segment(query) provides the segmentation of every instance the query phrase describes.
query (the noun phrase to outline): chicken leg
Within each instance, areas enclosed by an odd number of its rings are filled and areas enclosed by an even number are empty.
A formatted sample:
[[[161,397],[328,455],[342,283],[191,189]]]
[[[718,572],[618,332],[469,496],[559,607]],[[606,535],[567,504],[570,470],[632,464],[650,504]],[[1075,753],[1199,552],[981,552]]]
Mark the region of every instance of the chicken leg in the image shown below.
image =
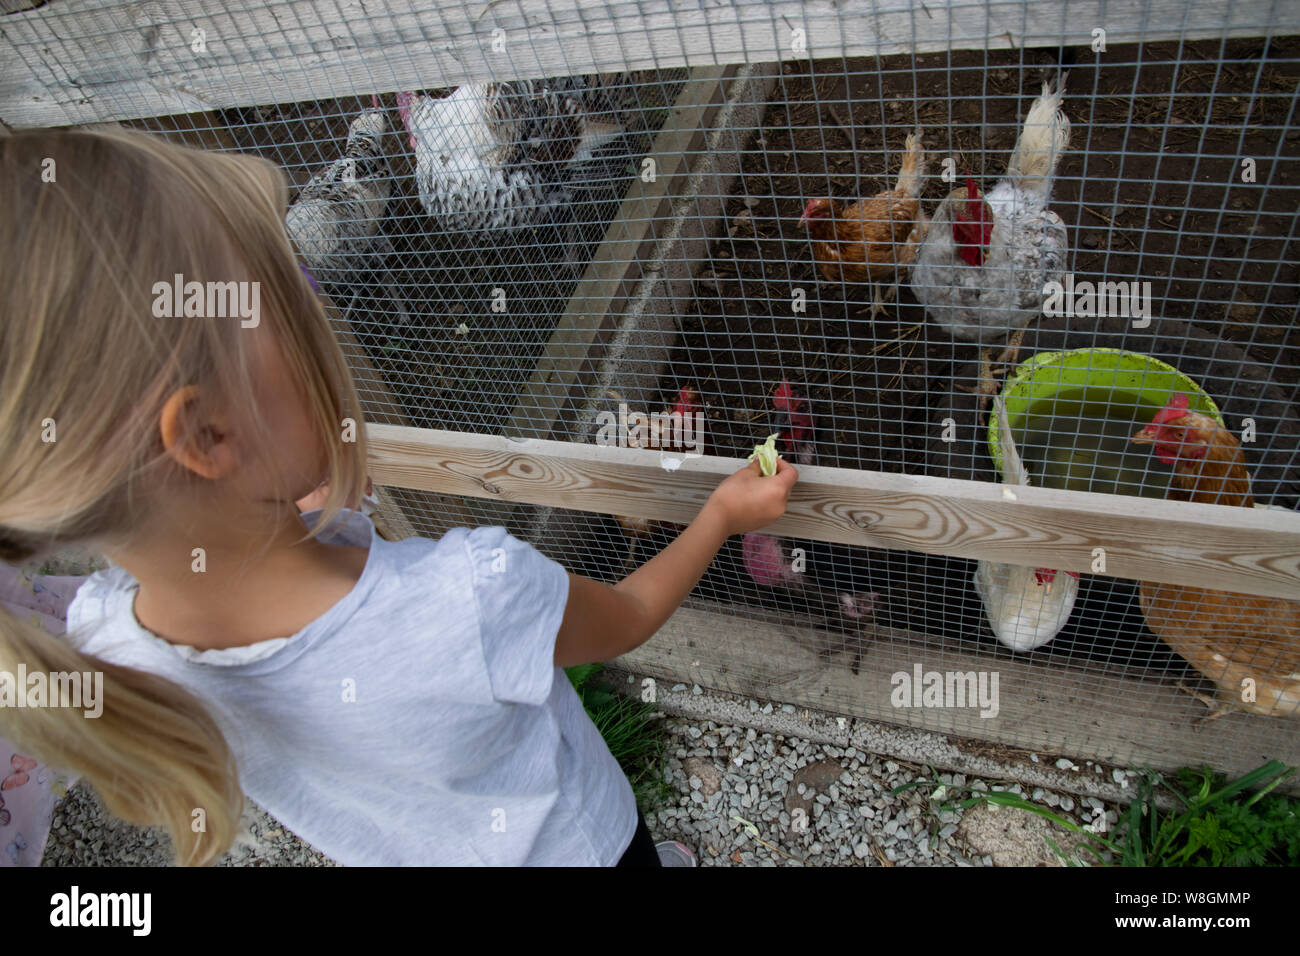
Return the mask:
[[[977,407],[981,424],[986,420],[987,409],[993,395],[997,394],[997,385],[992,373],[992,348],[982,347],[980,351],[980,372],[978,384],[974,386],[954,383],[954,387],[962,391],[979,396]]]
[[[993,374],[992,364],[1007,365],[1016,363],[1026,330],[1023,326],[1012,334],[1007,345],[995,360],[992,356],[992,348],[982,347],[980,351],[980,377],[978,386],[955,385],[960,389],[980,397],[978,407],[981,422],[985,421],[988,406],[993,396],[999,392],[998,383]],[[1001,378],[1005,378],[1005,370]]]
[[[1028,327],[1020,327],[1010,337],[1007,345],[995,361],[999,364],[1008,365],[1015,364]]]
[[[885,313],[885,303],[894,301],[897,295],[898,287],[896,283],[886,286],[882,295],[881,286],[878,280],[872,280],[873,298],[868,317],[873,320],[877,316]]]
[[[1220,718],[1233,712],[1231,708],[1224,707],[1214,698],[1193,689],[1180,680],[1177,685],[1180,690],[1198,700],[1209,708],[1209,712],[1197,718],[1195,722],[1199,724]]]

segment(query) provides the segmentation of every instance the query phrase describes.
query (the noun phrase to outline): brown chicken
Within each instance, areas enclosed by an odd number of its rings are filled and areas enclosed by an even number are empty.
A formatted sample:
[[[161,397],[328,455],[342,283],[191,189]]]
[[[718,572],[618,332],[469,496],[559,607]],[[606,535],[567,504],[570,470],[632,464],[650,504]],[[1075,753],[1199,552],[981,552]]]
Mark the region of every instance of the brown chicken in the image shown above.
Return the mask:
[[[1138,598],[1149,628],[1219,688],[1216,699],[1195,695],[1212,708],[1211,718],[1239,709],[1266,715],[1300,718],[1300,602],[1186,586],[1142,582]],[[1231,433],[1208,416],[1188,411],[1187,395],[1177,395],[1131,441],[1151,445],[1159,460],[1174,467],[1170,499],[1252,508],[1249,475],[1239,443]]]
[[[925,172],[925,159],[919,130],[906,138],[906,148],[896,187],[872,198],[842,207],[829,199],[812,199],[805,208],[799,224],[807,224],[815,259],[822,274],[832,282],[871,283],[875,294],[870,314],[873,318],[885,309],[878,283],[892,278],[896,283],[890,287],[889,299],[895,294],[900,273],[909,267],[926,232],[927,222],[919,200]]]

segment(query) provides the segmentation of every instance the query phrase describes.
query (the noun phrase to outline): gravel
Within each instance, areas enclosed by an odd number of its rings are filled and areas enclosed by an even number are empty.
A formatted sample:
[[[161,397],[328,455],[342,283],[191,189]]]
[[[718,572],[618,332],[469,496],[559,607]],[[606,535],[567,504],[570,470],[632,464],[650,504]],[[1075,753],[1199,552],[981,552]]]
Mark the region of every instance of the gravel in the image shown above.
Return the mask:
[[[993,838],[991,845],[973,848],[962,835],[963,812],[943,809],[942,802],[966,795],[960,789],[1008,788],[1004,782],[973,779],[966,774],[940,774],[941,787],[919,787],[894,795],[891,791],[927,774],[920,768],[848,748],[779,733],[765,733],[725,723],[677,716],[664,720],[669,737],[664,774],[672,795],[667,804],[647,815],[647,825],[657,840],[676,839],[695,849],[700,865],[821,866],[992,866],[997,858],[1053,863],[1042,836],[1045,831],[1058,838],[1065,832],[1050,824],[1017,838],[1031,845],[1027,853],[1005,845],[1017,837]],[[699,799],[702,766],[720,781],[718,801]],[[1034,794],[1059,808],[1073,808],[1077,802],[1069,796],[1037,788]],[[1091,811],[1100,800],[1079,801]],[[741,712],[754,713],[752,701]],[[989,841],[984,827],[979,840]]]
[[[1007,809],[986,821],[987,807],[964,812],[944,807],[970,790],[1009,789],[1082,824],[1107,833],[1118,820],[1113,801],[1052,790],[1036,781],[1027,784],[928,769],[929,757],[912,762],[865,752],[864,747],[879,746],[880,725],[829,718],[826,732],[796,718],[793,706],[728,701],[695,691],[699,685],[678,685],[680,696],[713,713],[809,728],[809,736],[752,727],[695,714],[666,716],[662,725],[668,736],[663,769],[671,796],[645,818],[655,840],[680,840],[696,852],[700,865],[797,866],[969,866],[1053,864],[1043,836],[1050,835],[1061,845],[1065,831],[1036,817],[1030,824],[1007,825],[1027,813]],[[93,791],[78,784],[57,808],[42,866],[168,865],[171,843],[162,831],[133,828],[110,817]],[[337,866],[250,802],[244,818],[246,837],[220,864],[227,866]],[[1078,779],[1078,764],[1065,758],[1055,761],[1065,777]],[[1125,789],[1134,774],[1116,769],[1113,780]],[[892,793],[922,776],[937,783]]]
[[[166,832],[157,828],[137,828],[117,820],[107,812],[97,794],[87,784],[79,783],[71,789],[56,809],[41,866],[166,866],[172,863],[172,844]],[[216,865],[223,866],[276,866],[299,867],[340,865],[304,842],[251,802],[247,800],[242,822],[246,830],[243,839]]]

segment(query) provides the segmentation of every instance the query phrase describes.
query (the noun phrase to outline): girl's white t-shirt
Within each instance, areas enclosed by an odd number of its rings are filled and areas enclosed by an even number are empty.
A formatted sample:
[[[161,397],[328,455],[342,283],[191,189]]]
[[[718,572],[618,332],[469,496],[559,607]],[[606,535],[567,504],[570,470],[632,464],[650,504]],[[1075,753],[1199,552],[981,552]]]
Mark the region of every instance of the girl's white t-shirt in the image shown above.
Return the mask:
[[[137,581],[118,566],[95,574],[82,585],[68,609],[68,640],[86,654],[170,678],[199,697],[217,721],[236,756],[243,791],[285,826],[328,856],[346,865],[614,865],[631,841],[638,821],[632,788],[552,656],[569,589],[565,569],[499,527],[451,530],[438,540],[384,541],[361,513],[346,511],[334,531],[317,534],[321,541],[370,547],[364,570],[351,593],[295,635],[238,648],[202,651],[169,643],[143,629],[133,612]]]

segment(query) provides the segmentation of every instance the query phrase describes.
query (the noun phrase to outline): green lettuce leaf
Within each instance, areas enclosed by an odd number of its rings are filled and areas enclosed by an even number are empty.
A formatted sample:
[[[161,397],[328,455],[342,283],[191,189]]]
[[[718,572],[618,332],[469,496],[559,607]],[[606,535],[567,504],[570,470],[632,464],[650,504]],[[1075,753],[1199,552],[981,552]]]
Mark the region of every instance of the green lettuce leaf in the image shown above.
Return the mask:
[[[779,436],[779,432],[770,435],[764,444],[756,445],[754,451],[747,460],[752,462],[756,457],[759,461],[761,472],[764,476],[774,475],[777,469],[777,460],[779,456],[775,446],[775,439]]]

